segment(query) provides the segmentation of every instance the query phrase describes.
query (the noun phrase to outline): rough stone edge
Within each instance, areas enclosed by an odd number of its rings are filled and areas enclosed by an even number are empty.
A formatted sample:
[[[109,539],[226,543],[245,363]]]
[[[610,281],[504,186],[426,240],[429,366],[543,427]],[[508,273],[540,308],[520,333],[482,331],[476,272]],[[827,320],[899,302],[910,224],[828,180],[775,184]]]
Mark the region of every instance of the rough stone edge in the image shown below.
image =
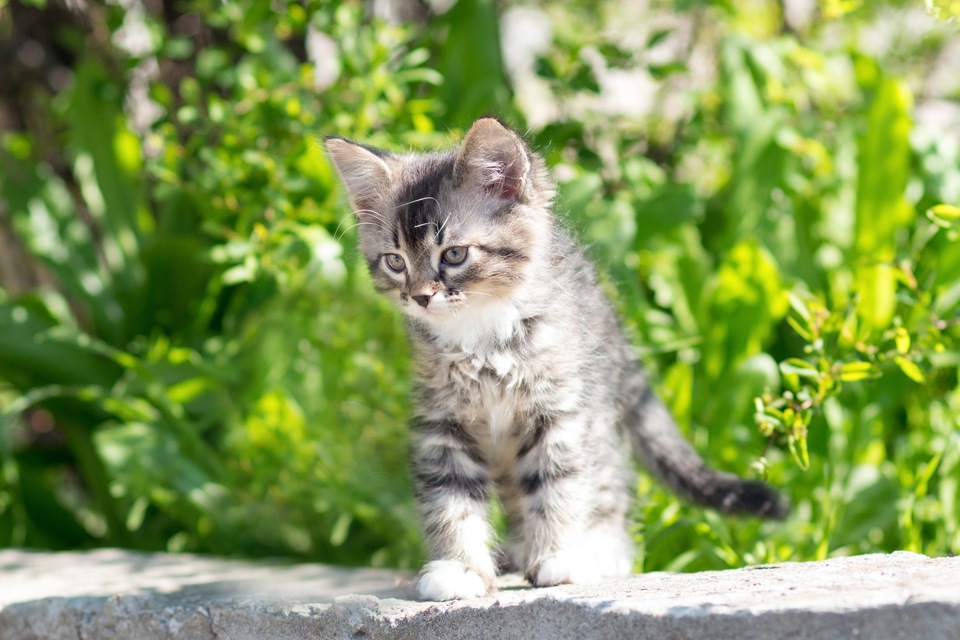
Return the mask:
[[[264,593],[225,594],[189,588],[173,593],[143,593],[123,596],[49,597],[7,605],[0,613],[0,640],[123,638],[244,639],[251,638],[395,638],[402,639],[455,638],[466,640],[493,638],[639,638],[735,638],[739,640],[842,637],[897,639],[960,638],[960,582],[953,582],[953,567],[960,568],[960,558],[932,560],[911,554],[899,553],[888,556],[840,558],[819,563],[774,565],[700,574],[650,574],[593,589],[569,587],[540,590],[505,590],[500,597],[455,603],[422,603],[387,597],[349,594],[322,605],[295,599],[267,600]],[[807,610],[793,602],[773,609],[765,601],[755,606],[725,604],[723,598],[698,589],[695,580],[704,579],[713,589],[748,590],[748,584],[765,583],[764,598],[771,599],[770,584],[788,587],[794,579],[816,579],[818,570],[831,579],[812,585],[828,592],[848,584],[852,593],[864,589],[884,592],[885,596],[873,605],[870,598],[854,599],[862,604],[845,608],[842,602]],[[689,585],[697,596],[662,610],[657,605],[682,585]],[[770,569],[787,572],[780,577]]]
[[[574,639],[699,640],[706,638],[740,640],[847,638],[894,638],[936,640],[960,637],[960,606],[934,602],[911,603],[840,612],[790,610],[755,613],[740,611],[705,611],[700,614],[658,615],[632,611],[609,611],[589,603],[546,597],[503,606],[431,608],[408,617],[397,618],[382,613],[378,602],[357,602],[363,597],[332,605],[290,607],[256,604],[244,607],[232,601],[193,606],[174,605],[158,607],[155,596],[131,596],[106,598],[54,598],[12,605],[0,613],[0,640],[161,639],[299,640],[305,638],[391,640],[420,640],[444,638],[463,640],[498,640],[542,638],[561,640]]]

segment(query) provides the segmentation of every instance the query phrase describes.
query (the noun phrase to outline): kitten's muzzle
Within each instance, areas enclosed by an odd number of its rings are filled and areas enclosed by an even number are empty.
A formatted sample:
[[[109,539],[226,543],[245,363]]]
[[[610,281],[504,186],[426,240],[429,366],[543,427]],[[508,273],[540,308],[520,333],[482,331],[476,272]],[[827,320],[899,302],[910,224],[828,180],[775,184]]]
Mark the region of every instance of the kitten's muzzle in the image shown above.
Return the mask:
[[[443,289],[443,285],[435,279],[425,279],[419,281],[415,281],[410,288],[410,297],[422,307],[427,308],[432,298]]]
[[[434,294],[431,294],[426,295],[422,294],[418,295],[413,295],[411,296],[421,307],[426,308],[428,305]]]

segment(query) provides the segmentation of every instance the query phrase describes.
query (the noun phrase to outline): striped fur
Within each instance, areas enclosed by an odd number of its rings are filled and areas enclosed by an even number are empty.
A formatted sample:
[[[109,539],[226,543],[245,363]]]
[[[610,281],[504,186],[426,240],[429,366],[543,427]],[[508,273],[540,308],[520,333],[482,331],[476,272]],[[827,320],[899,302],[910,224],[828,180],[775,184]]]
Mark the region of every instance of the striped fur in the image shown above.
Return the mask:
[[[496,569],[486,508],[496,494],[507,513],[510,530],[505,556],[536,586],[590,581],[631,571],[634,547],[625,530],[633,480],[627,442],[647,469],[685,499],[732,514],[782,517],[787,506],[768,486],[710,469],[679,433],[669,413],[651,389],[587,260],[550,210],[554,187],[543,162],[516,134],[492,118],[477,120],[459,147],[446,153],[392,155],[337,138],[327,139],[326,147],[346,186],[360,226],[360,246],[377,289],[396,303],[405,315],[416,358],[415,415],[412,421],[414,477],[419,509],[431,559],[421,574],[419,589],[425,599],[443,600],[479,596],[493,591]]]

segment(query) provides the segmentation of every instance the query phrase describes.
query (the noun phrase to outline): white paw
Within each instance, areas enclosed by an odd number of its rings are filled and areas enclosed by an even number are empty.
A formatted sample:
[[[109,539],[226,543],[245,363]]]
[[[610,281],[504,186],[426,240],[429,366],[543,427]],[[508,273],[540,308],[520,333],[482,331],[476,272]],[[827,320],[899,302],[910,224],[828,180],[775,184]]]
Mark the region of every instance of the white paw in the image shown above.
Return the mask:
[[[631,573],[633,562],[633,543],[624,536],[598,532],[594,532],[587,535],[582,543],[574,547],[563,550],[546,558],[538,569],[534,582],[536,586],[551,586],[564,583],[583,584],[595,583],[604,578],[625,576]]]
[[[538,571],[534,582],[536,586],[543,587],[566,583],[585,584],[599,581],[602,576],[596,565],[590,562],[590,554],[579,553],[570,549],[550,556],[544,560]]]
[[[442,601],[473,598],[484,596],[488,593],[487,585],[482,577],[477,573],[467,568],[462,562],[453,560],[431,561],[423,568],[418,584],[418,593],[421,599],[432,601]]]
[[[621,534],[611,534],[603,531],[591,534],[588,539],[588,546],[595,550],[594,559],[598,571],[601,577],[623,577],[631,574],[633,569],[635,548],[635,544],[628,536]]]

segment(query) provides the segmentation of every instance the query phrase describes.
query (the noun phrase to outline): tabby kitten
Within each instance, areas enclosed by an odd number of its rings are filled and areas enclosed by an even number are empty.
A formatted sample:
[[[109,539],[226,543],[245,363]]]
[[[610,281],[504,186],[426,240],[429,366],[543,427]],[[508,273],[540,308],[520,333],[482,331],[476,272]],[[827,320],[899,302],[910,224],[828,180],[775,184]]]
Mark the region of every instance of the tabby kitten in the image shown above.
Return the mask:
[[[430,601],[469,598],[494,592],[498,564],[491,550],[492,532],[487,515],[489,498],[496,491],[507,515],[509,532],[505,553],[535,586],[587,582],[631,572],[634,548],[625,524],[634,482],[627,441],[646,468],[685,499],[726,513],[778,518],[786,514],[785,502],[769,486],[710,469],[683,437],[646,379],[590,264],[550,209],[555,188],[542,159],[531,151],[518,135],[493,118],[476,121],[458,148],[446,152],[396,155],[337,138],[326,139],[326,149],[345,184],[359,224],[360,247],[376,288],[403,311],[415,354],[414,416],[412,423],[414,478],[417,502],[431,559],[419,575],[419,596]]]

